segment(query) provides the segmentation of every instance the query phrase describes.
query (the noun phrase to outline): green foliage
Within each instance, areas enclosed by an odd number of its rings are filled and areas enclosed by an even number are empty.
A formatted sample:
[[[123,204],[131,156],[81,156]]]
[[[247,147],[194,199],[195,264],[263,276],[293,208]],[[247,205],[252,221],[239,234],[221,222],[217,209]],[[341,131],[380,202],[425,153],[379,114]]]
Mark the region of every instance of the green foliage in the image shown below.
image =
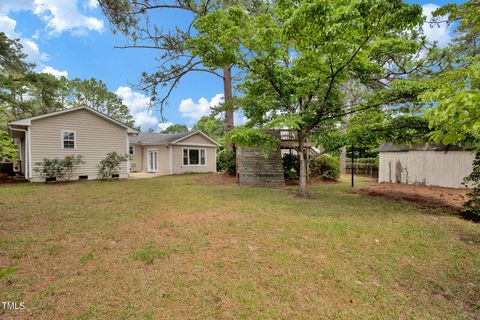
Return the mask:
[[[111,152],[106,155],[106,158],[100,161],[99,165],[97,165],[98,172],[97,173],[97,177],[102,180],[108,180],[113,178],[113,175],[119,174],[120,167],[122,162],[127,162],[128,156],[119,155],[117,152]]]
[[[35,162],[36,167],[33,169],[41,174],[39,175],[47,180],[51,180],[54,178],[58,181],[67,180],[65,181],[70,181],[74,170],[76,170],[81,164],[85,163],[82,159],[81,155],[73,156],[75,155],[65,156],[65,159],[52,159],[44,158],[42,162]]]
[[[173,124],[161,132],[161,133],[166,134],[172,133],[170,134],[178,133],[182,133],[189,132],[189,130],[187,126],[185,125],[177,124]]]
[[[300,165],[300,160],[298,156],[299,155],[291,154],[285,154],[282,158],[283,167],[284,171],[284,177],[287,179],[296,179],[299,177]]]
[[[198,122],[193,126],[192,131],[200,130],[216,141],[221,144],[225,144],[225,122],[211,115],[212,116],[204,116],[198,120]]]
[[[235,175],[236,171],[236,154],[232,151],[228,149],[224,148],[217,153],[217,162],[216,164],[218,173],[219,172],[223,172],[229,175]]]
[[[252,128],[244,126],[239,126],[229,133],[229,138],[236,146],[241,147],[258,147],[262,148],[265,158],[273,151],[277,149],[279,144],[279,139],[271,135],[266,134],[260,129]]]
[[[90,252],[85,254],[80,257],[80,261],[82,264],[87,262],[93,259],[93,253]]]
[[[0,160],[6,160],[10,162],[15,162],[17,158],[18,154],[18,150],[16,146],[14,145],[13,140],[9,135],[8,132],[2,131],[0,129]]]
[[[310,165],[310,171],[313,176],[320,176],[327,180],[337,180],[340,176],[339,160],[338,159],[326,154],[323,154],[318,156],[311,160]]]
[[[8,267],[6,268],[0,268],[0,279],[5,277],[18,271],[20,269],[17,267]]]
[[[354,161],[354,170],[355,174],[359,174],[372,175],[378,173],[379,165],[379,160],[376,156],[375,158],[355,158]],[[346,168],[351,170],[352,165],[351,160],[347,160]]]
[[[139,250],[134,252],[132,256],[134,260],[140,260],[146,263],[147,264],[153,264],[156,259],[159,258],[163,258],[167,255],[165,251],[157,250],[154,246],[150,246],[145,249]]]
[[[432,136],[436,141],[446,144],[469,145],[473,144],[480,145],[480,86],[480,50],[478,44],[480,40],[480,7],[477,0],[473,0],[460,4],[448,4],[435,12],[436,20],[444,20],[446,14],[448,22],[454,26],[456,35],[453,42],[445,50],[445,54],[449,55],[452,61],[445,70],[439,70],[435,76],[429,78],[425,81],[430,88],[422,95],[422,100],[430,107],[426,114],[431,126],[434,130]]]
[[[106,84],[102,81],[94,78],[81,80],[82,79],[75,78],[66,82],[66,98],[72,106],[85,106],[101,112],[114,119],[128,126],[133,128],[135,124],[134,120],[129,111],[128,107],[123,103],[121,98],[114,93],[108,90]]]
[[[473,171],[469,176],[464,179],[464,183],[469,185],[473,185],[473,191],[469,192],[467,195],[469,199],[463,204],[462,212],[465,216],[474,220],[480,221],[480,153],[477,153],[475,158],[473,162]]]

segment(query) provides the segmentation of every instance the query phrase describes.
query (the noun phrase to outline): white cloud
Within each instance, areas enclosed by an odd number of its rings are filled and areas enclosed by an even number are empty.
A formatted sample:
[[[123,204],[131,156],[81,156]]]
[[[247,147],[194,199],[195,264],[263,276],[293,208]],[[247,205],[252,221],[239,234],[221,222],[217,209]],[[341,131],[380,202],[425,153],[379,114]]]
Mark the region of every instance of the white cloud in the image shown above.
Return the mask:
[[[28,57],[24,60],[30,63],[35,63],[41,70],[42,62],[48,60],[48,55],[44,53],[41,53],[39,47],[33,39],[24,38],[18,33],[15,30],[17,23],[15,20],[7,16],[0,16],[0,32],[4,32],[10,39],[20,39],[20,42],[23,47],[23,51]]]
[[[68,72],[66,71],[61,71],[54,68],[50,66],[45,66],[42,71],[43,73],[47,73],[52,75],[56,77],[57,78],[64,77],[68,77]]]
[[[92,10],[98,7],[98,1],[96,0],[86,0],[84,4],[88,9],[92,9]]]
[[[35,7],[33,13],[39,16],[47,23],[47,28],[50,32],[51,35],[57,35],[66,31],[72,31],[76,34],[84,34],[87,30],[102,31],[104,26],[103,21],[96,18],[83,15],[78,9],[77,1],[67,0],[34,0]]]
[[[248,121],[247,117],[244,116],[242,112],[238,111],[237,110],[234,114],[234,125],[237,126],[243,125]]]
[[[129,108],[130,112],[134,119],[136,125],[141,127],[144,130],[156,126],[159,122],[158,118],[154,114],[152,110],[150,110],[150,98],[140,93],[134,91],[129,87],[119,87],[115,92],[122,100],[125,105]]]
[[[197,121],[203,116],[209,115],[211,112],[211,108],[218,106],[224,101],[223,94],[219,93],[212,97],[210,101],[203,97],[200,98],[196,103],[190,98],[182,100],[179,105],[178,109],[183,117],[189,118],[191,122]]]
[[[171,122],[160,122],[162,123],[158,123],[158,127],[160,131],[162,131],[168,128],[174,124]]]
[[[77,0],[1,0],[0,9],[0,15],[6,15],[11,12],[24,10],[31,11],[45,21],[47,29],[50,35],[58,35],[63,32],[69,31],[78,35],[84,34],[88,31],[102,31],[104,27],[104,22],[97,18],[85,15],[79,11]],[[97,8],[98,4],[95,0],[88,0],[83,5],[92,10]]]
[[[16,24],[17,24],[15,20],[7,16],[0,16],[0,32],[4,32],[8,38],[14,39],[19,37],[17,33],[15,31]]]
[[[446,47],[451,40],[450,29],[446,23],[434,24],[429,23],[432,19],[432,13],[440,7],[435,4],[429,3],[422,6],[424,16],[426,16],[426,22],[422,25],[423,32],[429,41],[436,42],[439,47]],[[444,20],[443,18],[439,20]]]

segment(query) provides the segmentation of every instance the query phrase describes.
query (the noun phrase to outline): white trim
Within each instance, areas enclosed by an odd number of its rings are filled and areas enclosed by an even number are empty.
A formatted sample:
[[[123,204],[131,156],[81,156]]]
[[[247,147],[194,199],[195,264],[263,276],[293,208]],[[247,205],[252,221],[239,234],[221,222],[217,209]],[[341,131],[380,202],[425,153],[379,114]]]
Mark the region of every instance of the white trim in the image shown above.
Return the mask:
[[[197,130],[187,135],[176,140],[170,143],[173,144],[177,144],[177,142],[181,141],[190,137],[196,134],[199,134],[203,136],[217,146],[220,147],[221,145],[217,142],[204,133],[200,131]]]
[[[24,174],[26,179],[30,178],[29,177],[29,171],[31,164],[31,155],[29,146],[30,134],[30,127],[27,127],[27,130],[18,128],[13,128],[9,126],[8,127],[9,129],[13,131],[21,131],[25,133],[25,157],[28,158],[28,163],[27,161],[23,162],[23,160],[21,160],[21,164],[24,163],[25,168],[24,172],[22,173]],[[21,156],[21,148],[20,146],[19,150],[20,158]],[[22,144],[21,141],[21,137],[20,140],[20,144]],[[22,169],[21,167],[20,170]]]
[[[32,177],[32,166],[31,147],[31,128],[32,127],[28,126],[27,133],[28,137],[26,145],[27,145],[28,149],[28,169],[27,176],[28,174],[28,179],[31,179]]]
[[[138,133],[138,131],[125,125],[122,123],[102,113],[89,107],[82,106],[80,107],[71,108],[58,111],[37,116],[29,118],[19,120],[8,123],[14,125],[20,125],[27,126],[31,125],[31,121],[58,115],[70,112],[84,109],[91,112],[112,122],[122,127],[126,128],[128,133]]]
[[[200,167],[207,166],[207,149],[203,148],[182,148],[182,156],[181,161],[182,167],[197,167],[202,166]],[[197,150],[199,151],[199,164],[190,164],[190,162],[189,151],[187,153],[188,164],[186,166],[184,163],[184,150]],[[204,152],[205,164],[201,164],[201,150],[205,151]]]
[[[189,146],[200,147],[204,147],[217,148],[217,145],[209,144],[193,143],[177,143],[174,145],[181,146]]]
[[[128,133],[126,133],[126,140],[127,154],[128,152],[127,159],[127,177],[130,176],[130,164],[131,166],[130,159],[130,155],[131,157],[129,150],[130,146],[129,144]]]
[[[61,149],[64,150],[76,150],[77,148],[77,141],[76,136],[77,138],[76,131],[74,130],[62,129],[61,132]],[[64,139],[64,133],[73,133],[74,135],[74,148],[65,148],[64,145],[65,140]],[[69,139],[68,141],[70,141]]]
[[[170,175],[173,174],[173,146],[171,145],[166,147],[169,148],[169,173]],[[183,161],[183,150],[182,152],[182,163]]]
[[[159,172],[158,171],[158,148],[149,148],[151,149],[147,149],[147,155],[146,153],[147,159],[147,168],[146,172],[153,173]],[[150,171],[150,157],[149,152],[151,151],[155,151],[156,153],[156,170],[152,171]]]

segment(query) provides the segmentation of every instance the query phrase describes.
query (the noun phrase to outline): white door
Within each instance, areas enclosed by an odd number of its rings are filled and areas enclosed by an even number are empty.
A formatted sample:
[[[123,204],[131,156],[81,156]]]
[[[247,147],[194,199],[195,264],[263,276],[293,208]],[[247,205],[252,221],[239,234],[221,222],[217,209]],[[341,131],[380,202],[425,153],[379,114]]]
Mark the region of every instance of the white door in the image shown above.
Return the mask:
[[[150,172],[158,172],[158,153],[156,149],[150,149],[148,150],[147,151],[147,171]]]

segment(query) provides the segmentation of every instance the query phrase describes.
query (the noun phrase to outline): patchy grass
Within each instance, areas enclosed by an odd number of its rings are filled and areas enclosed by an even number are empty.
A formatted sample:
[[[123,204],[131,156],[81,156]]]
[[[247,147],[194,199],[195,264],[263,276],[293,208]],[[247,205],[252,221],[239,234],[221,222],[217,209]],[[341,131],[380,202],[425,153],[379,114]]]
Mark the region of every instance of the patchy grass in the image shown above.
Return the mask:
[[[201,183],[197,174],[140,180],[57,184],[21,184],[0,186],[0,269],[19,268],[0,280],[1,301],[24,301],[26,309],[22,311],[0,310],[0,318],[30,319],[88,319],[92,318],[127,319],[215,318],[352,319],[364,318],[385,319],[480,319],[480,225],[462,219],[441,208],[429,208],[406,202],[354,194],[347,183],[311,185],[311,198],[302,199],[295,196],[295,186],[275,191],[259,188],[243,188],[230,184]]]
[[[167,254],[163,251],[157,250],[154,246],[150,246],[145,249],[138,250],[133,253],[132,256],[134,260],[140,260],[146,263],[147,264],[153,264],[156,258],[164,258]]]
[[[93,253],[90,252],[85,254],[80,257],[80,261],[81,263],[85,263],[93,259]]]

